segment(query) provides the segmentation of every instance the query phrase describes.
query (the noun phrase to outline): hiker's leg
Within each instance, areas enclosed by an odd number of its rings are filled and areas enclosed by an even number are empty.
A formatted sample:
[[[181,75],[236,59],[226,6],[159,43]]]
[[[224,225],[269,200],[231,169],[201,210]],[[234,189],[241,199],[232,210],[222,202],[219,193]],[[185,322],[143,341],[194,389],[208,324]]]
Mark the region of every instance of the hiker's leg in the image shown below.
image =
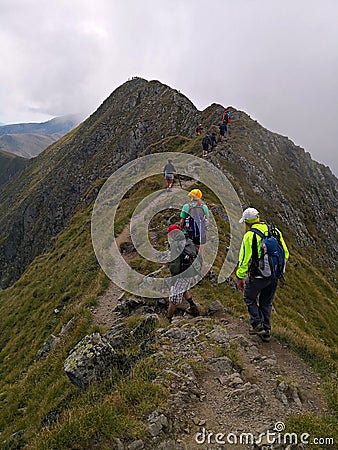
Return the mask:
[[[260,294],[259,301],[259,306],[263,320],[263,326],[265,330],[270,330],[271,328],[270,320],[271,316],[272,306],[273,299],[277,288],[278,281],[276,279],[272,281],[266,286],[262,289]]]
[[[173,316],[176,309],[176,305],[174,304],[170,301],[169,302],[169,303],[167,315],[168,319],[171,319]]]
[[[169,303],[168,311],[167,315],[168,319],[171,319],[176,309],[177,305],[181,304],[182,302],[186,284],[186,280],[178,278],[175,282],[170,288]]]
[[[184,299],[189,303],[189,308],[187,312],[192,315],[195,316],[199,316],[200,314],[200,313],[189,292],[190,291],[186,291],[183,295]]]
[[[257,303],[257,297],[260,292],[261,288],[261,283],[262,279],[253,278],[249,279],[245,282],[244,291],[244,300],[246,304],[250,318],[250,323],[252,326],[254,328],[261,324],[263,320],[262,315]]]
[[[187,292],[184,292],[183,297],[189,304],[190,306],[195,305],[195,304],[189,291],[185,291]]]

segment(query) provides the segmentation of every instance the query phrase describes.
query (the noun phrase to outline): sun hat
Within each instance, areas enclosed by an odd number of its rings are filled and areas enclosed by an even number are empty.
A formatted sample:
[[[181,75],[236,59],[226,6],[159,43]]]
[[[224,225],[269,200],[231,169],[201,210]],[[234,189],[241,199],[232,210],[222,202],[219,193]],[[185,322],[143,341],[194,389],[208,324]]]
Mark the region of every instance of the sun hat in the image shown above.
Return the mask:
[[[244,211],[239,223],[247,222],[245,223],[253,223],[259,221],[259,213],[255,208],[249,207]]]
[[[201,199],[202,197],[202,192],[198,189],[192,189],[194,190],[190,191],[188,195],[191,197],[198,198],[196,199]]]

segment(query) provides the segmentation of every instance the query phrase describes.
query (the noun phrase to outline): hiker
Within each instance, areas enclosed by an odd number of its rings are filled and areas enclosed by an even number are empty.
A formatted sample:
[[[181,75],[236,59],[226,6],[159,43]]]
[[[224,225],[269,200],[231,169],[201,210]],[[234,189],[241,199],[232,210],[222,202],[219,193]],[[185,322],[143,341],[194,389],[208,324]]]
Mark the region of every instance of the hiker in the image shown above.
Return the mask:
[[[239,260],[236,272],[236,278],[238,290],[243,291],[244,300],[247,306],[248,311],[252,328],[248,333],[257,335],[265,342],[270,342],[271,328],[270,320],[273,300],[277,287],[279,278],[283,276],[286,262],[289,256],[289,252],[286,245],[281,232],[276,228],[269,225],[260,220],[259,212],[254,208],[250,207],[245,210],[239,222],[245,223],[246,229],[239,254]]]
[[[186,311],[193,316],[199,316],[200,313],[189,292],[189,288],[191,283],[192,278],[195,274],[194,270],[189,270],[195,259],[199,257],[192,241],[184,236],[178,224],[173,224],[168,227],[167,237],[168,236],[171,255],[173,259],[169,264],[169,269],[172,276],[183,274],[172,282],[170,289],[168,312],[167,313],[167,318],[171,323],[177,305],[181,304],[184,298],[189,304],[189,309]]]
[[[202,202],[202,192],[198,189],[193,189],[188,195],[190,199],[190,202],[183,205],[180,215],[180,224],[181,230],[185,230],[190,239],[193,241],[202,258],[203,258],[203,253],[204,245],[206,242],[206,230],[208,223],[209,211],[207,205]]]
[[[227,133],[227,124],[224,122],[222,122],[219,126],[220,140],[223,141],[225,136]]]
[[[211,140],[209,135],[207,134],[203,137],[202,141],[203,155],[203,157],[206,157],[208,154],[209,147],[211,144]]]
[[[215,149],[216,143],[217,143],[215,131],[214,133],[213,131],[210,137],[211,152]]]
[[[196,131],[197,135],[198,135],[202,134],[203,130],[202,124],[199,124],[196,129]]]
[[[225,109],[222,117],[222,122],[225,122],[227,125],[228,121],[229,114],[227,109]]]
[[[165,178],[167,182],[167,191],[168,191],[172,188],[174,180],[174,174],[176,171],[171,159],[169,159],[163,170]]]
[[[229,112],[226,108],[225,110],[222,118],[222,122],[226,127],[226,129],[225,132],[227,138],[229,136],[230,118],[230,110]]]

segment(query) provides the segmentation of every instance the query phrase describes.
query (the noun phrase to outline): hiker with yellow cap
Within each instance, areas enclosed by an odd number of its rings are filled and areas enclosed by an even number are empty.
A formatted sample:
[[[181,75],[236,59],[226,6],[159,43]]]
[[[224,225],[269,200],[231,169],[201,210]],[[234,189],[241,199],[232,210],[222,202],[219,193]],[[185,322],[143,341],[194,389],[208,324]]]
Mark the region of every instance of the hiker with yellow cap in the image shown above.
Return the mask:
[[[289,252],[284,240],[282,234],[277,228],[272,225],[268,225],[260,220],[260,214],[255,208],[249,207],[244,211],[239,223],[245,223],[246,229],[241,246],[239,254],[239,259],[236,272],[237,287],[243,294],[250,318],[250,323],[252,328],[248,333],[257,335],[261,338],[263,342],[269,342],[271,333],[271,325],[270,321],[272,308],[272,303],[277,287],[279,279],[283,277],[286,263],[289,256]]]
[[[203,257],[203,247],[206,242],[206,228],[208,223],[209,211],[207,205],[202,200],[202,192],[198,189],[194,189],[188,193],[190,200],[190,202],[183,205],[180,215],[180,226],[182,230],[186,231],[189,237],[194,243],[197,249],[199,250],[201,257]]]

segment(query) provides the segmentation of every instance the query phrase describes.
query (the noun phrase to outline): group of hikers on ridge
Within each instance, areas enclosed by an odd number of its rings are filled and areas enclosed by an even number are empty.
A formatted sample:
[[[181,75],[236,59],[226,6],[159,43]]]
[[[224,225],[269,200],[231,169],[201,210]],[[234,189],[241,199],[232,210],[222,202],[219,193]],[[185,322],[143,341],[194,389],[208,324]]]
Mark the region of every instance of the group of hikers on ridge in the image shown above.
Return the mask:
[[[260,217],[260,213],[253,207],[246,208],[238,222],[245,224],[245,231],[239,253],[237,266],[234,275],[239,290],[243,292],[243,298],[248,310],[251,328],[249,333],[260,337],[263,342],[269,342],[271,334],[271,316],[273,299],[278,285],[278,281],[283,278],[286,263],[289,257],[289,251],[280,230],[274,226],[266,224]],[[209,209],[202,199],[203,195],[199,189],[194,189],[188,193],[189,201],[183,205],[178,223],[170,225],[167,233],[170,251],[177,255],[169,264],[170,272],[173,278],[170,289],[167,319],[171,322],[177,307],[185,299],[189,304],[188,313],[193,316],[197,316],[201,313],[193,300],[189,290],[197,270],[203,266],[204,247],[207,243],[207,230],[209,214]],[[168,163],[173,164],[170,159]]]
[[[281,232],[278,228],[262,221],[258,210],[252,207],[247,207],[238,221],[245,224],[245,231],[239,252],[237,265],[233,275],[238,288],[243,294],[243,299],[247,308],[251,325],[250,334],[259,336],[263,342],[269,342],[271,334],[271,320],[272,304],[279,280],[283,278],[286,263],[289,257],[289,252]],[[193,300],[189,290],[196,275],[201,275],[203,264],[204,248],[207,244],[207,230],[209,214],[209,210],[203,199],[203,193],[198,189],[194,189],[188,193],[189,201],[183,205],[178,222],[169,226],[167,233],[170,251],[179,256],[172,258],[169,267],[172,278],[170,289],[167,318],[171,322],[177,307],[185,299],[189,304],[188,314],[195,316],[201,314]],[[168,192],[173,188],[174,176],[177,172],[172,160],[168,160],[163,170],[167,185]],[[219,128],[221,141],[229,135],[230,111],[225,108]],[[210,146],[212,151],[216,144],[216,136],[213,132],[202,137],[203,156],[207,156]],[[196,129],[197,136],[203,135],[203,127],[200,123]]]
[[[219,126],[219,140],[224,141],[229,135],[229,131],[231,115],[230,111],[226,108],[223,114],[222,120]],[[202,143],[203,157],[206,157],[210,151],[212,152],[215,148],[217,141],[215,132],[212,132],[210,136],[209,132],[205,134],[202,139]],[[197,137],[203,133],[203,129],[202,124],[199,124],[196,129]]]

